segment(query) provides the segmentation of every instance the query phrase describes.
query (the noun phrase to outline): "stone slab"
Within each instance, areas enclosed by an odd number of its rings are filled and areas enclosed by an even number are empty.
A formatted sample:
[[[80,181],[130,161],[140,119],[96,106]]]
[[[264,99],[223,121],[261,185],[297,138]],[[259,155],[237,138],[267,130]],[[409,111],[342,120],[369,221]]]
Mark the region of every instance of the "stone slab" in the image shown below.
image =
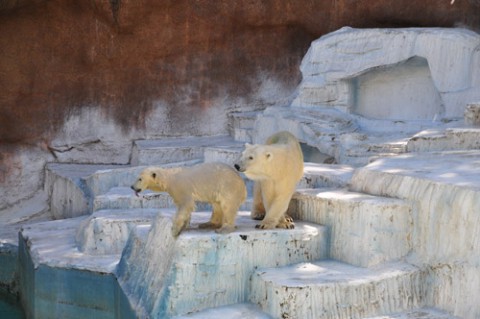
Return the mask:
[[[423,306],[426,286],[424,282],[425,274],[416,267],[405,263],[395,263],[385,264],[373,269],[362,268],[331,260],[310,263],[302,263],[291,266],[257,270],[252,278],[252,293],[250,297],[250,301],[259,305],[264,311],[277,318],[328,319],[340,319],[363,318],[369,316],[398,312]]]
[[[117,271],[121,285],[130,297],[130,301],[140,315],[155,317],[166,317],[200,311],[207,308],[237,303],[246,302],[250,288],[250,276],[257,267],[281,266],[301,261],[322,259],[326,257],[327,249],[327,232],[324,226],[301,222],[297,222],[294,230],[260,230],[253,228],[257,221],[251,220],[248,212],[240,212],[237,221],[237,229],[230,234],[220,235],[210,230],[201,230],[197,228],[199,222],[208,220],[210,213],[196,213],[192,215],[191,227],[185,231],[175,241],[171,237],[168,210],[163,210],[145,239],[144,235],[130,238]]]
[[[480,102],[475,102],[477,103],[468,103],[464,113],[464,121],[466,125],[475,126],[480,126]]]
[[[466,150],[473,150],[480,149],[480,128],[448,128],[446,129],[432,129],[423,131],[416,134],[408,140],[407,147],[409,152],[426,152],[443,151]]]
[[[120,255],[123,251],[132,229],[138,226],[150,226],[158,213],[158,209],[115,209],[113,210],[104,210],[98,211],[83,220],[76,231],[76,241],[79,251],[91,255]]]
[[[304,163],[304,174],[301,180],[297,186],[298,189],[309,188],[334,187],[339,187],[339,188],[347,186],[353,174],[354,169],[355,168],[349,165],[331,164]]]
[[[298,190],[291,201],[288,213],[295,218],[328,226],[330,233],[330,244],[329,251],[330,257],[342,261],[358,266],[369,267],[379,264],[403,258],[412,250],[412,207],[410,203],[404,200],[393,198],[382,197],[349,191],[345,189],[337,189],[321,188],[319,189],[310,189]]]
[[[168,138],[156,140],[139,140],[135,141],[132,152],[131,165],[158,165],[182,161],[198,160],[203,161],[205,147],[217,146],[229,146],[239,144],[229,136],[212,136],[210,137],[199,137],[177,138]]]
[[[349,111],[354,110],[361,99],[362,85],[357,84],[366,75],[370,76],[377,72],[383,72],[371,86],[373,98],[369,106],[384,118],[397,114],[400,108],[404,119],[417,119],[419,113],[426,112],[423,119],[432,119],[439,116],[454,117],[462,117],[466,103],[477,100],[480,94],[478,88],[480,76],[478,69],[479,58],[477,48],[480,42],[480,36],[470,30],[455,28],[358,29],[345,27],[339,30],[325,35],[313,42],[302,62],[301,69],[303,79],[298,89],[298,94],[291,106],[330,106]],[[418,84],[411,86],[413,72],[420,70],[417,64],[414,68],[406,68],[407,64],[420,58],[425,72],[414,79],[428,81],[428,86]],[[442,107],[437,110],[416,108],[410,106],[431,100],[441,101]],[[398,81],[401,74],[406,71],[407,75],[402,81]]]
[[[422,308],[404,312],[380,316],[364,318],[362,319],[461,319],[461,318],[450,314],[444,311],[438,310],[439,309],[424,307],[426,308]]]
[[[176,316],[171,319],[228,319],[271,319],[273,318],[261,311],[255,305],[247,303],[240,303],[242,304],[237,304],[215,308],[208,309],[195,313],[182,316]]]

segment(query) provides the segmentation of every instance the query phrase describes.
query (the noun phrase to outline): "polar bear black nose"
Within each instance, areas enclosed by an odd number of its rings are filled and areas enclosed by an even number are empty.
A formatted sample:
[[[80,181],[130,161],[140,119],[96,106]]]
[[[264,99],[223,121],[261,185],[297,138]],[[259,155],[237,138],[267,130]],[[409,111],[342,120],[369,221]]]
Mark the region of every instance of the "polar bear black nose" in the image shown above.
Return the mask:
[[[240,169],[240,166],[237,164],[234,165],[234,166],[237,171],[241,170]]]

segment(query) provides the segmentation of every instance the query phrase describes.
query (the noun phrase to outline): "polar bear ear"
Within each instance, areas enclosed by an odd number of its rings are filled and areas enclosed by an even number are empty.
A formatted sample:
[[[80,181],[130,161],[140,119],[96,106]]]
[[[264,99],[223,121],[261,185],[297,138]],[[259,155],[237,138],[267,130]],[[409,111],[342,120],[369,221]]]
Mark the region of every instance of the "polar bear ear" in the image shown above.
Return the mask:
[[[252,145],[249,143],[245,143],[245,148],[250,148]]]
[[[154,178],[155,179],[156,178],[156,174],[154,171],[151,175],[153,179]]]

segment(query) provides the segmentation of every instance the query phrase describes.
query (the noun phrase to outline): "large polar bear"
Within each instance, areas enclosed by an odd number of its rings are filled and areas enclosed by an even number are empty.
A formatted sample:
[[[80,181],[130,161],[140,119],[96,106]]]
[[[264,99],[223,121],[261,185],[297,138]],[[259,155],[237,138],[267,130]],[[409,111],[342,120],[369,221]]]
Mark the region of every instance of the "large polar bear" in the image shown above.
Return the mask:
[[[297,184],[303,175],[303,154],[299,142],[295,136],[288,132],[283,131],[272,135],[267,140],[265,145],[251,145],[247,143],[245,149],[242,154],[239,163],[234,165],[237,170],[244,173],[248,178],[255,181],[254,187],[253,204],[251,215],[252,219],[263,220],[257,227],[262,229],[283,228],[294,228],[293,220],[285,215],[290,201]]]
[[[235,230],[235,219],[240,205],[245,201],[247,193],[244,181],[234,169],[226,164],[213,162],[200,164],[189,167],[168,168],[150,167],[143,170],[137,180],[131,187],[137,194],[147,189],[162,192],[168,192],[177,207],[177,211],[173,221],[172,233],[175,238],[190,224],[191,213],[195,210],[195,202],[206,202],[212,204],[213,212],[210,221],[199,225],[200,228],[215,228],[218,233],[227,233]]]

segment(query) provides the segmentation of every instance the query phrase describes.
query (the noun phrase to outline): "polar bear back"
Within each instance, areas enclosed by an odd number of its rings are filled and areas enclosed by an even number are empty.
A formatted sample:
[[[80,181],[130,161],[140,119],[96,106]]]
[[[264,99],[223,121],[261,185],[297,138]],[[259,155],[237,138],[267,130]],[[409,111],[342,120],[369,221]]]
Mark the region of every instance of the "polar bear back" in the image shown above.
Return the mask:
[[[247,193],[244,181],[234,169],[227,164],[214,162],[215,163],[205,163],[196,165],[191,167],[187,167],[175,172],[169,183],[169,193],[174,198],[180,197],[184,194],[190,194],[195,201],[214,203],[217,202],[228,202],[234,205],[239,205],[246,199]]]

